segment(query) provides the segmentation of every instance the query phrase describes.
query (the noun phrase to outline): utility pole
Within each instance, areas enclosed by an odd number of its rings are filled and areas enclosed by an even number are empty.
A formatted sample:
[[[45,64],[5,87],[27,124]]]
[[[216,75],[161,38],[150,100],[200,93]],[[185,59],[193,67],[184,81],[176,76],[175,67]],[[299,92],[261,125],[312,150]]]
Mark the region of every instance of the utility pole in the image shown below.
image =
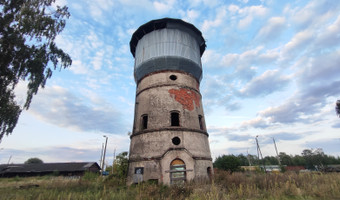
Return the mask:
[[[258,134],[255,138],[257,146],[258,159],[260,160],[260,155],[261,157],[263,166],[265,173],[266,171],[265,164],[264,163],[262,154],[260,148],[258,141],[257,137],[258,139]]]
[[[12,157],[12,156],[11,154],[8,160],[7,165],[9,165],[10,161]]]
[[[103,174],[105,166],[103,165],[105,165],[105,161],[106,149],[107,145],[108,137],[104,135],[103,137],[107,138],[106,139],[104,149],[102,163],[102,174]]]
[[[114,148],[113,160],[112,165],[112,175],[114,171],[114,166],[115,158],[116,148]]]
[[[102,143],[102,146],[100,158],[100,163],[99,164],[101,169],[102,169],[102,165],[103,153],[104,147],[104,143]]]
[[[279,165],[281,166],[280,158],[278,152],[276,144],[274,137],[273,136],[273,140],[276,152]]]

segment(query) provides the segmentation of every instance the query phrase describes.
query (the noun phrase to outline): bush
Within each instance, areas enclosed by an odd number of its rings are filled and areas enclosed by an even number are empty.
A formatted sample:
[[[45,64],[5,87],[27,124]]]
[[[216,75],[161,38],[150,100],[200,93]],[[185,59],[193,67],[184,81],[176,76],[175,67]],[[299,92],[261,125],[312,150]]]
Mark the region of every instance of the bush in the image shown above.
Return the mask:
[[[98,173],[90,172],[85,172],[84,177],[83,175],[82,180],[87,181],[96,181],[99,176],[99,175]]]

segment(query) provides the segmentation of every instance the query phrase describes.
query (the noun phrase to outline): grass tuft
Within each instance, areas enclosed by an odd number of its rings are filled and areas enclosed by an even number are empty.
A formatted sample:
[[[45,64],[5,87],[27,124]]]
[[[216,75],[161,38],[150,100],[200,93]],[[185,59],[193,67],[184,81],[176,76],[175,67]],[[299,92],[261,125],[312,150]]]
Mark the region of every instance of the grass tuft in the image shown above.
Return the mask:
[[[177,199],[194,200],[245,199],[249,200],[258,199],[277,199],[282,200],[315,199],[340,199],[340,173],[331,173],[327,174],[317,173],[288,173],[288,172],[276,174],[250,173],[235,172],[231,174],[224,171],[217,171],[211,184],[203,181],[192,182],[182,185],[178,185],[170,186],[148,182],[136,185],[126,186],[126,180],[112,176],[104,177],[89,173],[80,178],[58,177],[52,176],[24,178],[20,177],[8,178],[0,178],[0,199],[15,199],[13,200],[30,199],[98,199],[107,200],[111,199],[122,200],[166,200]]]

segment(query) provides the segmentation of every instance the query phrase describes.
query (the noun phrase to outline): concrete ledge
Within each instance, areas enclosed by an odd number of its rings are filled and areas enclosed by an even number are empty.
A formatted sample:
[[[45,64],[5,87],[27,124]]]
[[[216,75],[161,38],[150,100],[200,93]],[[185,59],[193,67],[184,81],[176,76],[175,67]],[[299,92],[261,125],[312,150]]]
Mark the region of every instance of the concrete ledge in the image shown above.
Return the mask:
[[[135,136],[148,133],[153,132],[170,131],[183,131],[194,132],[206,135],[208,138],[209,136],[209,135],[206,131],[195,129],[186,128],[182,127],[164,127],[166,128],[152,129],[147,129],[137,132],[133,133],[130,137],[130,139]]]

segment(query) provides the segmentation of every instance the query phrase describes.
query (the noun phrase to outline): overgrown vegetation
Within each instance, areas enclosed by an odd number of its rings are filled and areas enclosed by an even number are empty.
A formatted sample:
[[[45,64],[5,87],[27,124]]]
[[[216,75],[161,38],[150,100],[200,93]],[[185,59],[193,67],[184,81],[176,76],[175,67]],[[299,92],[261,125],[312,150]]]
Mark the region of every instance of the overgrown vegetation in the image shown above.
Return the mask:
[[[98,175],[89,173],[79,179],[67,177],[55,177],[51,176],[47,177],[23,178],[0,178],[0,199],[104,199],[120,199],[124,200],[139,199],[186,199],[190,200],[211,199],[282,199],[340,199],[340,173],[290,173],[269,174],[259,173],[247,173],[235,172],[231,174],[226,171],[219,170],[215,172],[213,183],[192,182],[181,186],[170,186],[145,183],[137,185],[126,186],[124,180],[114,176],[102,177]]]

